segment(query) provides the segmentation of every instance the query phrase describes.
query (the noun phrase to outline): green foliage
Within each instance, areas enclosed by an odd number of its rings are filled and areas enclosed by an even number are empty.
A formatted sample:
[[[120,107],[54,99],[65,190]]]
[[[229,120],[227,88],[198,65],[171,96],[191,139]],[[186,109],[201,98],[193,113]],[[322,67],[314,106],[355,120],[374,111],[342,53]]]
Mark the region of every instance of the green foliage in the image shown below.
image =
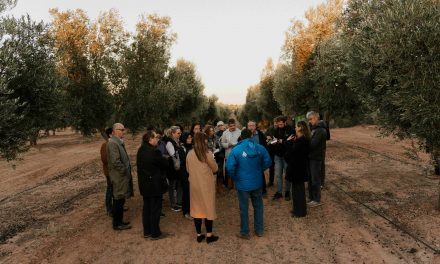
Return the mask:
[[[349,78],[349,84],[357,91],[371,111],[378,111],[378,121],[386,130],[403,137],[415,136],[425,142],[431,150],[440,151],[440,75],[440,47],[438,43],[440,39],[440,1],[420,1],[412,0],[408,1],[388,0],[386,1],[373,1],[369,2],[355,1],[349,6],[346,17],[349,26],[346,35],[350,48],[350,62],[353,66]]]
[[[36,24],[27,16],[19,19],[11,18],[2,18],[0,37],[2,44],[0,48],[0,62],[3,67],[0,73],[1,83],[1,98],[3,108],[1,122],[3,124],[2,131],[6,135],[2,140],[1,154],[7,159],[14,159],[18,153],[22,150],[27,139],[31,138],[31,143],[36,143],[36,138],[40,130],[51,128],[58,120],[58,111],[60,88],[60,80],[55,69],[55,60],[51,48],[51,40],[47,33],[47,26],[41,22]]]

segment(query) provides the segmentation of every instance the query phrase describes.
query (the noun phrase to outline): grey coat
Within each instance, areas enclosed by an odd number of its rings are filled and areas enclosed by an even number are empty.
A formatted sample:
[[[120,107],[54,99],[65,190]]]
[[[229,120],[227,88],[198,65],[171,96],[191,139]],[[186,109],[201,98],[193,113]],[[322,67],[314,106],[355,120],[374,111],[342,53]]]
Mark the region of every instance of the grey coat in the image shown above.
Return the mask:
[[[108,142],[107,147],[108,162],[109,176],[112,183],[113,191],[113,195],[114,199],[120,199],[127,198],[133,195],[132,179],[131,168],[130,160],[121,140],[116,137],[111,137]]]

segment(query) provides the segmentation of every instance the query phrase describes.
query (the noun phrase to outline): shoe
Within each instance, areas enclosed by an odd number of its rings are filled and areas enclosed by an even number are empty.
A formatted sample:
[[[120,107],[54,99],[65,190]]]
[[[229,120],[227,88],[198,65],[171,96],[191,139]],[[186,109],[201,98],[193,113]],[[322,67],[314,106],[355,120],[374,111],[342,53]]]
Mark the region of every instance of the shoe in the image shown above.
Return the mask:
[[[322,205],[322,203],[314,201],[310,201],[312,202],[307,203],[307,206],[311,208],[314,207],[316,207]]]
[[[281,198],[282,198],[282,194],[277,192],[278,193],[275,193],[272,199],[273,200],[277,200]]]
[[[130,229],[133,228],[129,225],[126,225],[120,224],[121,225],[113,226],[114,231],[115,230],[119,230],[117,231]]]
[[[151,234],[144,234],[144,236],[142,237],[146,238],[150,238],[151,236]]]
[[[275,184],[273,182],[269,182],[267,186],[267,187],[271,187]]]
[[[205,239],[205,235],[203,234],[202,234],[199,236],[198,234],[196,239],[198,243],[200,243]]]
[[[290,201],[291,200],[290,196],[290,192],[285,192],[285,201]]]
[[[185,218],[189,220],[193,220],[193,217],[189,216],[191,215],[189,214],[188,213],[184,215]]]
[[[249,234],[238,234],[237,237],[245,240],[250,240],[250,238]]]
[[[256,236],[259,237],[263,237],[263,233],[257,232],[255,232]]]
[[[124,206],[123,211],[128,211],[129,209],[129,207],[128,206]]]
[[[219,237],[217,236],[211,235],[213,236],[206,237],[206,240],[207,244],[218,241],[219,239]]]
[[[130,222],[128,221],[126,222],[122,222],[123,225],[130,225]]]
[[[181,208],[182,208],[182,205],[177,203],[176,206],[176,207]]]
[[[166,214],[162,213],[161,212],[160,217],[165,217],[165,215]]]
[[[177,212],[181,211],[181,208],[180,208],[176,206],[175,206],[171,208],[172,211]]]
[[[157,237],[151,237],[150,240],[154,241],[169,237],[173,236],[174,234],[162,232],[161,235],[160,235]]]

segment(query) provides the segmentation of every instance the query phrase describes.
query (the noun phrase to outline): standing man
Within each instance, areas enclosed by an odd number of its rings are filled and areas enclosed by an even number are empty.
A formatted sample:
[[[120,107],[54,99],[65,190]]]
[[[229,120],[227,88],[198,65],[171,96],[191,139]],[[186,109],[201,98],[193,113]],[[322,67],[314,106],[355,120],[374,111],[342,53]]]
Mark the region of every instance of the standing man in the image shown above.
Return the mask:
[[[223,136],[222,134],[221,143],[223,149],[224,147],[225,151],[225,157],[226,161],[227,161],[229,154],[234,146],[237,144],[241,133],[240,129],[236,128],[236,121],[233,119],[229,119],[228,122],[228,129],[224,131]],[[225,175],[225,185],[226,187],[231,189],[232,187],[232,183],[227,173]]]
[[[102,145],[100,150],[102,165],[103,163],[103,171],[106,178],[107,185],[105,199],[105,204],[107,212],[107,215],[112,216],[112,186],[111,181],[109,175],[108,162],[107,151],[107,147],[108,141],[111,136],[112,132],[112,128],[107,128],[105,131],[106,138],[104,143]]]
[[[256,235],[259,237],[263,236],[264,229],[262,189],[263,181],[261,175],[271,164],[270,156],[265,148],[251,140],[252,132],[246,128],[241,133],[241,141],[232,149],[226,162],[226,171],[233,179],[235,183],[237,191],[237,195],[239,200],[240,216],[240,233],[239,237],[245,239],[249,239],[248,207],[249,197],[251,199],[254,210],[254,227]]]
[[[319,113],[311,111],[306,114],[307,119],[311,126],[311,132],[310,149],[309,156],[310,176],[310,180],[308,185],[309,191],[309,196],[310,202],[307,203],[309,207],[313,207],[321,205],[321,186],[322,164],[324,162],[324,155],[326,147],[327,133],[323,123],[319,122]]]
[[[272,164],[270,168],[269,169],[269,182],[267,186],[268,187],[270,187],[274,185],[274,165],[275,167],[274,158],[274,145],[270,144],[267,144],[267,149],[272,160]],[[270,126],[266,131],[266,141],[267,143],[271,141],[275,130],[276,130],[277,126],[276,125],[276,118],[274,118],[273,121],[273,126]]]
[[[224,168],[225,154],[225,150],[222,146],[221,141],[222,136],[225,129],[224,122],[222,121],[218,121],[216,125],[215,140],[219,150],[215,154],[214,152],[215,158],[215,160],[218,166],[217,177],[217,187],[220,188],[222,184],[222,181],[224,184]]]
[[[113,189],[113,230],[122,230],[129,229],[132,227],[127,223],[123,222],[123,216],[125,199],[133,195],[131,167],[128,155],[125,148],[123,140],[125,129],[122,123],[115,123],[112,128],[112,136],[109,140],[107,146],[109,174]]]
[[[265,148],[267,149],[266,138],[264,134],[257,128],[257,122],[250,120],[247,125],[247,129],[249,129],[251,131],[252,135],[251,139],[254,143],[259,144]],[[264,171],[263,171],[262,175],[263,183],[262,188],[262,192],[263,198],[267,198],[266,181]]]
[[[272,140],[276,142],[273,143],[275,169],[275,176],[277,183],[277,191],[273,198],[274,201],[283,197],[282,193],[283,189],[283,175],[286,173],[287,163],[284,158],[286,152],[285,143],[288,137],[295,134],[294,129],[286,123],[287,119],[285,116],[278,116],[276,119],[276,128],[274,129],[273,136]],[[285,180],[284,190],[285,192],[285,200],[288,201],[290,200],[290,195],[291,183],[287,180]]]

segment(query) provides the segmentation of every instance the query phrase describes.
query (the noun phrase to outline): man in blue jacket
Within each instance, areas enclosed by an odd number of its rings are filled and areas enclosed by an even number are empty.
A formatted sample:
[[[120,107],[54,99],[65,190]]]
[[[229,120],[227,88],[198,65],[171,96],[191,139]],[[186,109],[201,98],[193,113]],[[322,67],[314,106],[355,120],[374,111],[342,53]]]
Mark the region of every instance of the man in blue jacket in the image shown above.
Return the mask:
[[[251,199],[254,210],[254,226],[256,235],[260,237],[263,236],[264,227],[263,222],[263,205],[262,192],[263,180],[261,176],[264,171],[271,166],[272,162],[270,158],[269,154],[265,148],[251,140],[252,132],[247,129],[243,129],[241,133],[241,141],[233,148],[226,162],[226,172],[231,176],[234,181],[239,201],[240,213],[240,238],[249,239],[248,208],[248,202],[250,197]]]

